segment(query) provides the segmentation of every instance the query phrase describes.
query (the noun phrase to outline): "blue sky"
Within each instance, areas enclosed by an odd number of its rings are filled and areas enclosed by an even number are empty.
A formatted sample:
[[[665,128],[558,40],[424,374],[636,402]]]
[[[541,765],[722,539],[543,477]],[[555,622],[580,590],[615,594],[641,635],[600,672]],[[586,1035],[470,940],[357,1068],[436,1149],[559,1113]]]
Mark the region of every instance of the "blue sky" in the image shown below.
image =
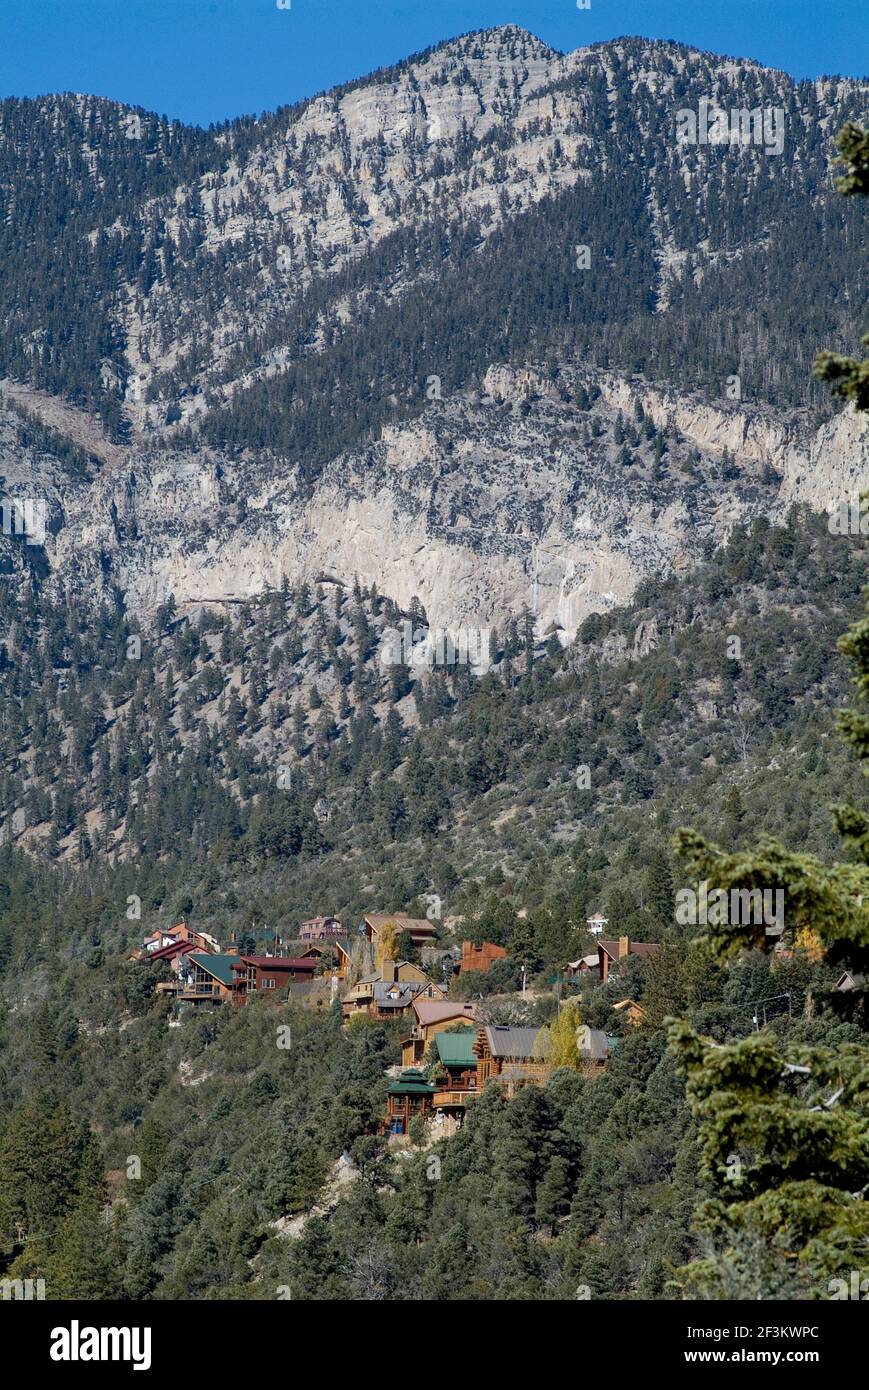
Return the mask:
[[[575,0],[419,0],[290,0],[291,9],[278,8],[288,0],[0,0],[0,96],[75,90],[106,96],[202,125],[236,115],[274,109],[465,31],[511,22],[524,26],[561,51],[625,34],[678,39],[715,52],[753,58],[802,78],[837,72],[864,77],[869,46],[869,5],[863,0],[711,0],[591,0],[591,10],[578,11]]]

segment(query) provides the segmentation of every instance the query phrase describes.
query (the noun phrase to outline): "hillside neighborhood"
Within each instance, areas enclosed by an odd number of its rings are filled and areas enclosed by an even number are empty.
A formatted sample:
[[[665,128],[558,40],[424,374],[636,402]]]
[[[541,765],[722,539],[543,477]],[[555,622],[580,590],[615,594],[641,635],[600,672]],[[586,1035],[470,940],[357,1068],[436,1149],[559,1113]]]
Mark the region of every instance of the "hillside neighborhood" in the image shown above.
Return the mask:
[[[407,1135],[413,1120],[426,1122],[438,1136],[453,1133],[461,1124],[467,1104],[494,1080],[510,1098],[524,1085],[544,1085],[553,1069],[550,1029],[490,1021],[485,1005],[450,994],[456,982],[471,971],[485,973],[508,953],[494,942],[462,940],[460,949],[440,946],[433,922],[401,913],[364,913],[352,937],[336,917],[318,916],[301,923],[296,943],[274,938],[261,952],[244,950],[235,940],[224,950],[210,933],[195,930],[185,922],[149,933],[129,958],[160,970],[154,989],[174,1002],[174,1023],[187,1011],[226,1005],[241,1006],[263,994],[275,1005],[291,1000],[318,1011],[339,1002],[345,1028],[360,1021],[398,1021],[403,1026],[401,1067],[392,1067],[382,1131],[390,1137]],[[566,964],[555,988],[581,983],[606,984],[621,962],[632,956],[648,960],[658,948],[652,943],[601,939],[607,920],[598,912],[586,921],[587,932],[597,940],[596,950]],[[604,1069],[618,1038],[580,1022],[576,997],[558,997],[558,1010],[569,1009],[575,1017],[575,1047],[569,1063],[590,1076]],[[631,1028],[644,1022],[643,1007],[629,997],[614,1004]]]

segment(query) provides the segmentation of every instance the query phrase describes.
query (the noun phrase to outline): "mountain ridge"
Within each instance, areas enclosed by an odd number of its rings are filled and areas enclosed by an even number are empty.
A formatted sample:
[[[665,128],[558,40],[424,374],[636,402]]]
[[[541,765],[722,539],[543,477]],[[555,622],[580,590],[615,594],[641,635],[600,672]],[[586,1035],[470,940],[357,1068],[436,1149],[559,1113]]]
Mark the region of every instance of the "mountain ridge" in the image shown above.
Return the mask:
[[[822,387],[809,383],[811,354],[854,322],[854,305],[866,295],[858,216],[832,192],[826,137],[851,110],[866,84],[795,83],[771,70],[660,41],[622,39],[558,54],[513,25],[466,35],[292,108],[203,132],[128,112],[110,122],[81,99],[0,105],[0,188],[9,206],[0,365],[7,396],[94,459],[74,483],[20,446],[20,427],[9,419],[1,465],[7,491],[29,489],[50,498],[49,581],[105,595],[118,586],[131,604],[150,612],[174,593],[178,603],[246,595],[328,569],[382,588],[404,606],[417,594],[438,622],[490,621],[493,606],[517,613],[538,593],[540,631],[554,624],[569,638],[590,611],[621,602],[663,563],[688,564],[712,538],[690,520],[692,450],[700,454],[726,526],[759,510],[776,519],[796,500],[822,510],[856,487],[866,465],[863,431],[847,412],[836,424]],[[724,103],[783,103],[792,124],[790,160],[756,149],[681,148],[674,139],[674,111],[705,94]],[[513,421],[503,440],[528,510],[487,512],[493,415],[491,386],[502,373],[497,404]],[[578,517],[599,515],[598,531],[574,536],[575,510],[553,519],[543,480],[552,475],[561,499],[587,494]],[[451,456],[424,442],[441,414],[466,470],[457,489]],[[566,397],[522,444],[521,417],[551,395]],[[590,412],[574,410],[570,394],[591,387],[605,396]],[[754,497],[736,497],[758,462],[770,474]],[[548,573],[537,574],[537,547],[552,553]],[[474,526],[500,539],[470,544]],[[422,447],[431,455],[428,470],[412,463]],[[342,538],[335,521],[358,516]],[[510,491],[508,464],[495,488]],[[562,431],[580,432],[565,453]],[[612,506],[625,480],[626,508]]]

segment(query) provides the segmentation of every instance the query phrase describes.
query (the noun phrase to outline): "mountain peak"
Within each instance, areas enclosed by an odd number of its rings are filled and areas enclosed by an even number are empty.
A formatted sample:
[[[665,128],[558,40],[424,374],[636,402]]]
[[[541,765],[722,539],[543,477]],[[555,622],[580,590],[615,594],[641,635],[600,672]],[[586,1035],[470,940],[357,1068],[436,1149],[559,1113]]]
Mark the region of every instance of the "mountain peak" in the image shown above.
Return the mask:
[[[561,57],[560,53],[530,31],[515,24],[508,23],[474,31],[446,40],[437,47],[436,51],[457,50],[465,54],[474,49],[493,52],[499,55],[528,57],[545,60]]]

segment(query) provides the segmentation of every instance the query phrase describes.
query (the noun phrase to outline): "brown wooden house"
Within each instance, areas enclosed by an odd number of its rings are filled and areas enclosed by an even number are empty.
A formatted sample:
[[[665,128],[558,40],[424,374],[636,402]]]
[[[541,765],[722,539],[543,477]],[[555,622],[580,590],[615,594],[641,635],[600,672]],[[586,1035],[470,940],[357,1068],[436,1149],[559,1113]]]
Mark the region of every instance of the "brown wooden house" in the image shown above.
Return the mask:
[[[632,1026],[638,1027],[647,1021],[647,1013],[643,1006],[634,1000],[627,998],[613,1004],[613,1010],[621,1013]]]
[[[541,1029],[501,1025],[485,1025],[478,1029],[473,1049],[478,1061],[478,1090],[482,1091],[490,1080],[499,1080],[506,1095],[511,1096],[524,1084],[544,1084],[550,1073],[547,1057],[546,1035]]]
[[[313,978],[319,961],[313,957],[241,956],[233,962],[232,971],[234,976],[233,995],[235,1004],[243,1004],[254,994],[272,993],[274,997],[293,982],[310,982]]]
[[[460,968],[460,972],[465,972],[470,970],[485,973],[490,969],[495,960],[507,958],[507,950],[491,942],[485,942],[478,946],[469,941],[463,941]]]
[[[402,1066],[415,1066],[424,1058],[436,1035],[459,1024],[466,1024],[469,1030],[476,1031],[476,1008],[472,1003],[445,999],[435,999],[417,998],[411,1007],[415,1022],[411,1032],[402,1039]]]
[[[606,985],[612,966],[631,955],[647,958],[651,957],[658,949],[657,945],[653,943],[632,942],[627,936],[622,936],[616,941],[598,941],[598,952],[601,983]]]
[[[567,963],[564,973],[567,977],[573,978],[589,976],[594,977],[596,981],[600,981],[600,961],[598,952],[594,952]]]
[[[385,926],[394,926],[399,936],[408,932],[415,947],[433,944],[437,937],[437,930],[428,919],[411,918],[405,914],[370,913],[363,916],[362,929],[368,941],[376,946],[379,937]]]
[[[314,959],[321,965],[325,973],[336,976],[339,981],[346,977],[350,959],[347,939],[333,938],[307,945],[304,949],[299,949],[298,956],[303,959]]]
[[[478,1087],[478,1060],[474,1050],[476,1034],[473,1028],[463,1028],[455,1032],[440,1031],[434,1039],[435,1060],[433,1075],[436,1085],[433,1103],[435,1111],[442,1110],[447,1114],[457,1116],[463,1114],[468,1100],[476,1095]]]
[[[195,952],[184,956],[179,975],[180,988],[178,994],[179,1006],[183,1008],[221,1004],[231,999],[235,979],[232,967],[239,957],[232,955],[214,955]]]

